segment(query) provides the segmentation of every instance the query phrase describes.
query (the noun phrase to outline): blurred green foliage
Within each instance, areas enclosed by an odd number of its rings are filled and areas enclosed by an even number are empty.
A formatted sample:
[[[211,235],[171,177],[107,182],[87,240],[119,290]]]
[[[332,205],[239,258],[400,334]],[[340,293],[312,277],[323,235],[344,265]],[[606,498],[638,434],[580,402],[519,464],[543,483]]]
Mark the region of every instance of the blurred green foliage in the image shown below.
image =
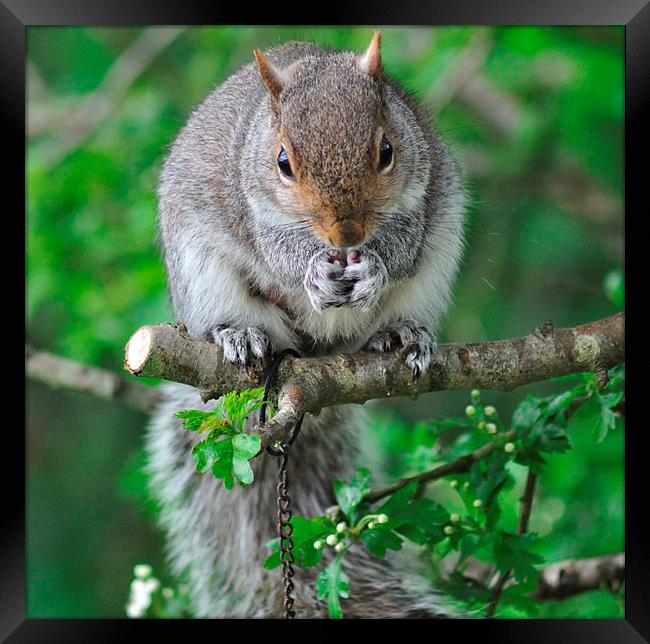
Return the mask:
[[[608,316],[623,307],[623,27],[392,28],[382,28],[384,68],[436,111],[438,127],[466,172],[471,199],[465,261],[455,289],[455,301],[438,335],[441,342],[507,338],[527,333],[548,318],[563,327]],[[371,39],[373,28],[266,27],[208,27],[181,29],[132,79],[124,71],[125,56],[152,34],[145,28],[28,28],[27,309],[29,343],[68,357],[116,370],[121,369],[123,344],[138,325],[173,320],[156,243],[156,183],[164,153],[190,112],[214,86],[252,58],[252,49],[291,40],[310,40],[336,48],[363,50]],[[140,413],[30,383],[28,391],[28,616],[123,616],[132,565],[142,560],[162,569],[161,537],[151,525],[155,510],[145,494],[140,435],[146,420]],[[577,428],[570,429],[571,453],[550,455],[530,524],[540,535],[541,553],[547,561],[609,553],[623,549],[623,431],[610,432],[601,445]],[[411,400],[377,403],[376,439],[396,475],[418,469],[417,459],[408,456],[422,442],[413,421],[460,412],[467,394],[442,392]],[[544,607],[548,617],[621,617],[621,598],[597,591]],[[558,388],[552,383],[538,383],[507,394],[483,393],[506,416],[526,394],[544,395]],[[514,527],[525,469],[513,464],[514,483],[503,519]],[[450,508],[454,503],[442,481],[430,487]]]

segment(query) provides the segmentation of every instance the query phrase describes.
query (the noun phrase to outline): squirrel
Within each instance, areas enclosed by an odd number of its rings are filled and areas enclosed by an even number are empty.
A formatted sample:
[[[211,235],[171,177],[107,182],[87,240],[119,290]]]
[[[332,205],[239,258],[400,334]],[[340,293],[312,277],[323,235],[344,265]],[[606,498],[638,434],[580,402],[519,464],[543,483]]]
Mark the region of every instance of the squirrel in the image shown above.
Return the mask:
[[[310,43],[290,42],[253,54],[255,59],[215,88],[190,117],[170,149],[159,182],[159,234],[175,313],[192,336],[221,345],[225,360],[245,366],[289,347],[309,356],[343,352],[400,350],[415,379],[427,368],[433,354],[435,326],[447,306],[463,248],[463,212],[466,198],[460,171],[424,109],[383,70],[378,31],[364,53],[330,50]],[[277,536],[276,500],[277,462],[271,456],[253,459],[254,483],[226,491],[221,481],[195,472],[190,449],[194,441],[173,413],[182,409],[210,409],[191,386],[163,384],[165,397],[149,426],[146,441],[150,490],[160,506],[160,523],[167,536],[167,555],[173,573],[188,584],[192,611],[196,617],[280,617],[283,611],[279,571],[263,569],[267,543]],[[294,514],[311,518],[334,504],[332,479],[349,480],[358,466],[373,459],[356,424],[364,410],[357,406],[339,406],[306,418],[289,460]],[[452,615],[444,597],[428,589],[419,593],[400,562],[374,557],[354,546],[343,567],[351,581],[350,598],[341,601],[345,617],[431,617]],[[315,569],[296,569],[295,601],[298,617],[326,617],[326,605],[314,595]]]

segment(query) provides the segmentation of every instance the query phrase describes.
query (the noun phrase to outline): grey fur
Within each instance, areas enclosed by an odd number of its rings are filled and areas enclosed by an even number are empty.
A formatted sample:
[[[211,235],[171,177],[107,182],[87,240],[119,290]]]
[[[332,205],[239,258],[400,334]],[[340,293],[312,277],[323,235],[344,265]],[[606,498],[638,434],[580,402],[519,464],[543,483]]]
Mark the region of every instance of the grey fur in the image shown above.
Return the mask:
[[[328,51],[307,43],[287,43],[265,53],[285,86],[274,104],[253,62],[218,86],[191,115],[165,162],[159,189],[161,241],[175,313],[192,335],[220,343],[228,360],[243,364],[267,352],[292,347],[310,355],[357,350],[364,346],[381,351],[407,346],[405,359],[416,377],[430,362],[434,326],[447,306],[462,247],[464,195],[456,166],[426,116],[390,77],[370,78],[360,67],[357,53]],[[193,440],[172,415],[176,410],[205,408],[197,392],[181,385],[167,385],[165,400],[153,419],[147,437],[151,491],[159,502],[172,570],[189,584],[197,617],[267,617],[280,615],[281,589],[279,571],[263,571],[264,544],[275,536],[276,461],[266,454],[254,460],[255,482],[246,489],[224,490],[221,481],[195,473],[190,451]],[[366,452],[370,444],[357,427],[364,413],[359,407],[324,409],[317,418],[307,417],[300,438],[292,447],[289,471],[296,514],[312,517],[334,503],[331,479],[348,479],[359,463],[381,469]],[[414,596],[403,564],[374,558],[360,550],[347,564],[352,597],[342,603],[346,616],[393,617],[450,614],[443,598],[429,592]],[[275,163],[280,129],[300,150],[301,172],[315,206],[309,211],[280,177]],[[359,263],[345,264],[327,257],[325,209],[345,236],[363,228]],[[394,147],[395,161],[390,171],[375,180],[368,151],[378,127],[383,127]],[[313,571],[299,571],[296,590],[297,608],[300,617],[325,616],[325,607],[313,596]]]

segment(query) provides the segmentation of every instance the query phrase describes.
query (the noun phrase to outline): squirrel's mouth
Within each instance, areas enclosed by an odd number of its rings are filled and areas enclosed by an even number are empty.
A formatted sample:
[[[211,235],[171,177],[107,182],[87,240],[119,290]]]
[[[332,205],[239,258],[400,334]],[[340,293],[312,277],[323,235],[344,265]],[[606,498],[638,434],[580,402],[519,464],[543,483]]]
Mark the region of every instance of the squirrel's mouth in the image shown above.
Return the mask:
[[[312,226],[313,232],[324,242],[330,246],[338,248],[344,248],[358,246],[364,242],[372,231],[369,228],[366,221],[360,219],[347,218],[339,220],[314,222]]]

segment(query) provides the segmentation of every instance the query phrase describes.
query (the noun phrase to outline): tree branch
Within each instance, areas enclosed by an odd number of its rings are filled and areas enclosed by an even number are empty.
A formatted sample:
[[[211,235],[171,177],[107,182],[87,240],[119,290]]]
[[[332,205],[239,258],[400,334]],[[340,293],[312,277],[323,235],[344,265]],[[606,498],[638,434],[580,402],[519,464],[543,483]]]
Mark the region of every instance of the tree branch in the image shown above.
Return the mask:
[[[576,560],[568,560],[551,564],[540,571],[539,585],[534,597],[541,599],[563,599],[569,596],[582,592],[604,588],[617,592],[623,584],[625,575],[625,556],[623,552],[610,555]]]
[[[417,380],[412,380],[410,371],[398,352],[344,354],[315,358],[286,358],[279,367],[274,394],[277,398],[279,410],[288,405],[294,415],[304,412],[315,413],[325,407],[396,396],[416,396],[422,393],[442,390],[481,388],[507,391],[521,385],[575,372],[608,369],[624,361],[624,312],[602,320],[576,327],[554,330],[549,322],[526,337],[502,341],[439,345],[426,372]],[[197,340],[172,325],[141,326],[126,346],[125,369],[136,376],[165,378],[197,387],[206,401],[220,396],[228,391],[260,386],[264,365],[258,364],[246,369],[225,362],[221,348],[213,344]],[[287,427],[283,426],[267,431],[262,427],[263,445],[287,438]]]
[[[371,491],[364,496],[364,501],[371,503],[390,495],[414,481],[418,481],[422,485],[442,478],[451,474],[455,474],[468,473],[474,463],[484,458],[497,448],[497,443],[491,442],[482,446],[471,453],[460,457],[455,460],[423,473],[400,479],[391,484],[377,490]],[[506,440],[512,436],[514,436],[514,432],[508,432],[503,436]]]
[[[184,27],[172,27],[167,26],[146,29],[122,52],[109,69],[99,87],[83,97],[71,111],[66,113],[62,128],[55,138],[41,144],[37,149],[37,154],[42,157],[42,162],[47,169],[54,167],[96,133],[118,104],[123,100],[132,84],[147,68],[158,55],[163,51],[184,31]],[[40,119],[28,125],[29,129],[44,128],[42,113]]]
[[[519,534],[525,534],[528,529],[528,524],[532,510],[532,506],[537,479],[537,474],[529,467],[525,487],[524,493],[521,499],[521,509],[517,532]],[[499,576],[495,584],[486,613],[486,618],[492,618],[494,614],[503,590],[511,574],[511,569]]]
[[[61,388],[92,395],[106,399],[117,400],[135,409],[146,412],[152,411],[159,399],[159,393],[155,388],[133,381],[107,370],[89,366],[44,352],[34,350],[26,345],[26,373],[29,378],[46,384],[54,388]]]
[[[618,592],[624,581],[625,571],[625,553],[616,553],[597,557],[561,561],[547,565],[539,570],[538,586],[533,595],[537,600],[561,600],[580,593],[604,588],[613,592]],[[485,588],[489,588],[493,577],[493,565],[470,557],[466,561],[466,566],[461,575],[467,580]],[[510,580],[505,587],[512,584],[514,580]]]

